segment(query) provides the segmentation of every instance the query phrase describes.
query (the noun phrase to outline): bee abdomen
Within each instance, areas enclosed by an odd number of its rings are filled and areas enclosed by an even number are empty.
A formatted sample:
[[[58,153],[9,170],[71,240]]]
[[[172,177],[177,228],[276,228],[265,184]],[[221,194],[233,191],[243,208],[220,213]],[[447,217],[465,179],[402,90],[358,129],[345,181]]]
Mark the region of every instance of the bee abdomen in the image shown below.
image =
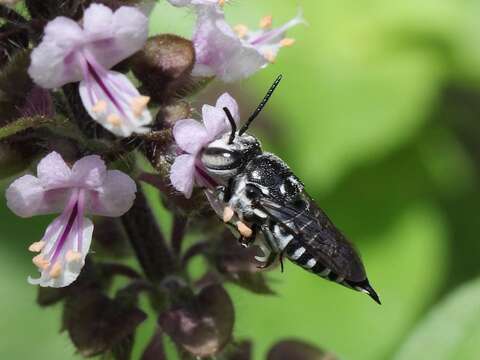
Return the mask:
[[[316,258],[299,242],[295,240],[291,240],[284,250],[287,256],[291,261],[305,269],[326,279],[333,281],[337,281],[338,276],[333,271],[322,264],[320,260]],[[338,283],[344,279],[339,279]]]

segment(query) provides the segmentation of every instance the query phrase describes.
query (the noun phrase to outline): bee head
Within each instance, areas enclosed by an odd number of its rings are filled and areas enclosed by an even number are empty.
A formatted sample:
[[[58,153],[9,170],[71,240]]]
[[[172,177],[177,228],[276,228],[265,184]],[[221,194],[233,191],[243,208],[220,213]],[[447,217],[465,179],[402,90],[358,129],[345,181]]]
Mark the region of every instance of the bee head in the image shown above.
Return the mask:
[[[201,161],[205,168],[211,173],[219,177],[226,179],[239,173],[252,158],[262,152],[260,143],[255,137],[248,134],[238,135],[238,132],[232,142],[230,142],[230,134],[226,133],[223,137],[209,144],[209,146],[204,149],[201,157]]]
[[[261,154],[261,147],[259,141],[254,137],[246,133],[250,125],[263,109],[281,80],[283,75],[279,75],[270,88],[261,102],[239,131],[237,131],[236,124],[232,115],[227,107],[223,108],[231,127],[231,131],[218,140],[212,142],[203,152],[201,158],[202,163],[209,172],[224,179],[227,179],[239,173],[250,160],[255,156]]]

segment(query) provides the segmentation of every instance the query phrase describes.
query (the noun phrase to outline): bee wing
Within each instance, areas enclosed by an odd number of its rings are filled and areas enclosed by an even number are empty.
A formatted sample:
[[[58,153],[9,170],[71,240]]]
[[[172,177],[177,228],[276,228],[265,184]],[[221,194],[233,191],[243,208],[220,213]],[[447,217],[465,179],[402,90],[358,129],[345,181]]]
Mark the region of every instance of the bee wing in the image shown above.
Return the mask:
[[[307,247],[309,251],[322,261],[324,265],[343,277],[348,280],[356,282],[366,280],[365,270],[362,262],[354,247],[336,227],[327,216],[314,202],[308,195],[303,195],[303,198],[291,203],[280,204],[268,198],[262,198],[259,202],[264,211],[274,219],[278,223],[283,225],[285,229],[291,233]]]

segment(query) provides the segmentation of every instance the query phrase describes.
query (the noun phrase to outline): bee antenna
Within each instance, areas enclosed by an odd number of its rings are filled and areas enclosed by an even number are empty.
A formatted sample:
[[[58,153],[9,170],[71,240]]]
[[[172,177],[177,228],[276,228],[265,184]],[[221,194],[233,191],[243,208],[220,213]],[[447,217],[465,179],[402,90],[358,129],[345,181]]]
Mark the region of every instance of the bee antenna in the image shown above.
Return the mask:
[[[231,127],[231,131],[228,144],[232,144],[235,138],[237,127],[234,119],[231,113],[227,107],[224,107],[223,109],[229,121]]]
[[[269,89],[267,93],[261,102],[242,128],[240,129],[239,134],[240,136],[247,131],[247,130],[251,124],[260,113],[266,105],[268,101],[272,95],[274,91],[279,84],[282,78],[282,77],[281,73],[276,79]]]

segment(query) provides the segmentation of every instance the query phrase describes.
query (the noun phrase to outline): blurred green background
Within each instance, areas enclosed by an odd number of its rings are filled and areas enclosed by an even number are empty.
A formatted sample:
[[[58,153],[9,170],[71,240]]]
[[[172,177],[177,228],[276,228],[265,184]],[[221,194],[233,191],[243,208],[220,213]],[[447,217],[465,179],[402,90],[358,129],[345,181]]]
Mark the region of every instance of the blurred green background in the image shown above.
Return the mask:
[[[216,83],[194,103],[200,107],[204,98],[211,102],[226,89],[240,101],[243,116],[249,115],[277,74],[283,73],[284,80],[253,131],[265,142],[265,147],[284,158],[306,185],[307,189],[334,221],[353,241],[361,252],[370,279],[384,303],[379,307],[368,297],[317,278],[288,263],[285,274],[275,271],[268,274],[278,297],[256,296],[234,286],[228,287],[236,306],[235,337],[254,339],[256,359],[262,359],[270,345],[284,337],[303,339],[337,354],[344,359],[480,359],[480,282],[474,280],[480,272],[480,243],[477,232],[480,222],[480,0],[406,0],[399,2],[380,0],[281,0],[232,0],[225,10],[232,24],[243,23],[255,28],[262,15],[273,14],[276,25],[286,21],[301,7],[310,26],[296,28],[289,34],[297,39],[295,46],[281,51],[276,63],[240,84],[227,85]],[[48,219],[21,220],[13,216],[1,202],[0,270],[0,359],[76,359],[66,334],[59,335],[60,307],[41,309],[35,305],[36,289],[26,283],[26,277],[34,271],[26,246],[41,236]],[[152,32],[172,32],[190,36],[195,14],[160,2],[152,16]],[[142,326],[136,353],[147,340],[154,324],[152,318]]]

